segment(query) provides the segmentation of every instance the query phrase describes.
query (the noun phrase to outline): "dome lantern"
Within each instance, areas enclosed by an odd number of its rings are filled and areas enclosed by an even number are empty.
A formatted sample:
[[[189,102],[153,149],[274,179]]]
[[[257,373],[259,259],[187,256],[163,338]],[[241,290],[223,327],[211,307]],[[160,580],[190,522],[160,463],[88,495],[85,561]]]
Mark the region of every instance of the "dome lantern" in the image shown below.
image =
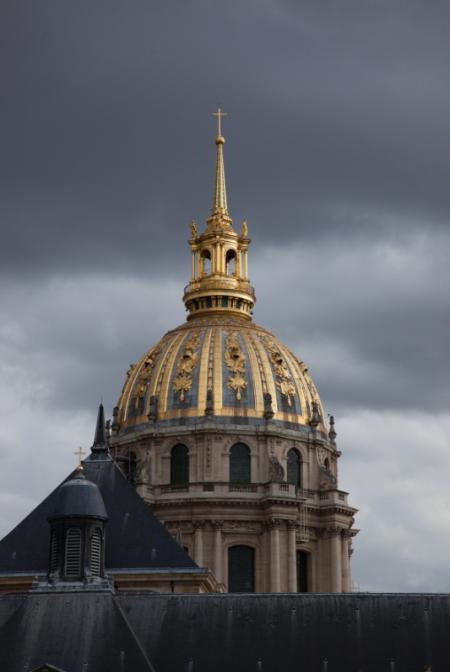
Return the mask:
[[[191,222],[191,237],[189,241],[192,258],[192,268],[191,279],[185,290],[183,299],[191,320],[194,316],[215,313],[236,314],[245,319],[251,319],[251,313],[256,300],[253,287],[249,284],[248,271],[248,248],[251,241],[248,237],[247,221],[243,221],[239,235],[234,229],[228,210],[223,151],[225,140],[222,134],[221,118],[227,114],[219,108],[214,114],[218,120],[217,133],[215,141],[217,149],[213,204],[210,217],[207,219],[205,231],[199,235],[195,221]]]

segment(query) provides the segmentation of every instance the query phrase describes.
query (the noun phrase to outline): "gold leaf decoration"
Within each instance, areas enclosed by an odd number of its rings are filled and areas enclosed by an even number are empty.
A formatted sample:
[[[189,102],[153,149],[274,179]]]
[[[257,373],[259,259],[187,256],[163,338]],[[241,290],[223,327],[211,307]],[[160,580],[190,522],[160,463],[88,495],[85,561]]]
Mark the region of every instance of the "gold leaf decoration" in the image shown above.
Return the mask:
[[[269,352],[273,368],[276,378],[276,385],[283,396],[287,397],[288,405],[292,407],[292,399],[296,394],[296,389],[292,379],[292,377],[283,354],[282,354],[278,345],[274,339],[270,337],[264,337],[263,340],[266,347]]]
[[[198,359],[198,349],[200,341],[198,334],[193,334],[186,343],[183,353],[177,363],[177,374],[173,384],[173,386],[175,393],[179,393],[179,398],[182,402],[185,398],[185,393],[189,391],[192,387],[192,375]]]
[[[246,358],[241,348],[238,338],[237,332],[233,332],[226,338],[226,349],[224,355],[225,362],[231,373],[228,379],[227,384],[228,388],[234,392],[235,392],[237,400],[241,400],[243,390],[247,388],[247,383],[245,379],[245,362]]]
[[[144,397],[146,392],[148,383],[151,377],[153,370],[155,366],[157,357],[161,351],[160,345],[157,345],[148,353],[142,365],[136,385],[136,400]]]

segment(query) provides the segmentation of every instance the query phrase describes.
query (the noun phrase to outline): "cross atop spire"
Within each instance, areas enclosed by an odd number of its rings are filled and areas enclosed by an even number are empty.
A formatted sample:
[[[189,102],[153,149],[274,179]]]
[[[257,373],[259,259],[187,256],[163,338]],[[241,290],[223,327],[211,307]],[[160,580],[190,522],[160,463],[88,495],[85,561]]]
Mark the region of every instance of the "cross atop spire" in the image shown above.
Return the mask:
[[[219,106],[217,111],[212,113],[213,115],[217,117],[217,137],[222,137],[221,120],[222,116],[227,116],[228,113],[222,111],[220,106]]]
[[[217,112],[212,113],[217,117],[217,133],[215,142],[217,147],[216,169],[212,213],[214,215],[228,215],[227,202],[225,175],[223,153],[223,144],[225,143],[225,139],[222,135],[221,121],[222,117],[227,115],[227,113],[222,111],[219,105]]]

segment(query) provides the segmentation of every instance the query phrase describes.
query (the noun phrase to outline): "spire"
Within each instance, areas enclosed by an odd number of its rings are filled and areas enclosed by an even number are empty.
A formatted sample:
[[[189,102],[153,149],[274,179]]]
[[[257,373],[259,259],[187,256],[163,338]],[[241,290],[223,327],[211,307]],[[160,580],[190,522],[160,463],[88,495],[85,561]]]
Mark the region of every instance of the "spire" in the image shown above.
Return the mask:
[[[206,229],[200,233],[195,222],[190,225],[191,236],[189,242],[191,250],[191,280],[185,288],[183,299],[189,314],[188,319],[207,313],[233,314],[247,320],[251,318],[252,311],[256,298],[248,276],[248,249],[250,242],[247,223],[243,222],[240,233],[234,230],[231,217],[228,212],[223,152],[224,139],[221,125],[222,117],[226,115],[220,108],[212,114],[217,117],[217,130],[215,142],[217,150],[214,192],[211,214],[206,221]],[[204,415],[209,415],[212,406],[207,404]]]
[[[227,113],[222,111],[220,106],[217,111],[212,114],[217,117],[217,133],[215,142],[217,147],[216,169],[213,201],[212,214],[228,214],[226,187],[223,153],[223,146],[225,142],[225,139],[222,135],[221,122],[221,118],[227,115]]]
[[[98,411],[95,433],[94,440],[93,444],[91,448],[92,452],[103,452],[107,450],[106,440],[105,433],[105,423],[104,408],[102,403],[100,403]]]

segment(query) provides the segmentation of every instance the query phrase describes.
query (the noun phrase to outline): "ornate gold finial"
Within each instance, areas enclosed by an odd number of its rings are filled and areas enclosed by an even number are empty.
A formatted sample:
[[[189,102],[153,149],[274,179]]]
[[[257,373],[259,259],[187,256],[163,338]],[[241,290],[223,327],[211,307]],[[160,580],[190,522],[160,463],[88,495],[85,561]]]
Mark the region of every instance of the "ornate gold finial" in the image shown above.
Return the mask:
[[[212,212],[214,214],[228,214],[224,164],[223,155],[223,145],[226,141],[222,135],[221,120],[222,117],[227,115],[227,113],[222,111],[219,105],[217,112],[212,113],[217,117],[217,134],[216,138],[217,152],[216,166],[215,183]]]
[[[86,453],[85,452],[82,448],[83,447],[79,447],[74,453],[78,458],[77,470],[83,470],[82,460],[82,456]]]

